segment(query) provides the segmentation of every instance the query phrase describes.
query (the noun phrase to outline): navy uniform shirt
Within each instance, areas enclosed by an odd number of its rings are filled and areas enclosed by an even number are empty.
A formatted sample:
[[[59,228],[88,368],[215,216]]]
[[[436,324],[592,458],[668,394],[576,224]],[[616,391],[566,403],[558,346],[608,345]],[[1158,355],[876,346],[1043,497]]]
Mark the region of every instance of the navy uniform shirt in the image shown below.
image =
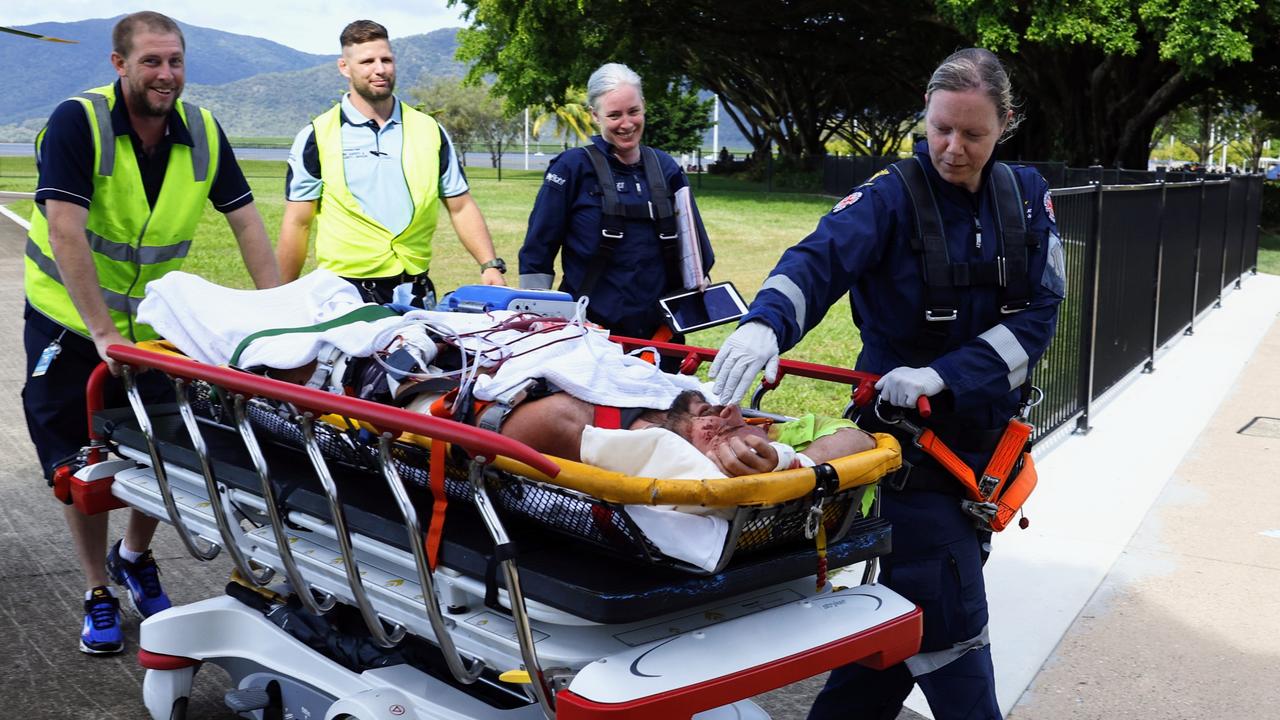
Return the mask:
[[[1013,167],[1022,193],[1029,242],[1039,240],[1028,256],[1030,307],[1010,315],[1000,313],[1000,287],[956,288],[960,306],[957,320],[948,323],[948,337],[941,351],[924,358],[909,350],[922,324],[926,301],[920,254],[912,250],[909,241],[915,230],[909,195],[897,174],[885,170],[854,190],[821,219],[815,231],[783,255],[760,290],[743,322],[762,321],[775,330],[782,351],[792,348],[802,336],[820,322],[831,305],[848,292],[864,343],[855,368],[880,375],[900,366],[932,366],[954,396],[956,416],[983,429],[1001,428],[1016,411],[1021,385],[1054,336],[1058,305],[1065,295],[1063,254],[1045,180],[1033,168]],[[981,189],[975,194],[943,180],[932,166],[924,142],[915,148],[938,201],[951,262],[990,262],[997,256],[997,209],[990,179],[991,163],[984,170]],[[984,241],[978,244],[975,219],[980,219]]]
[[[574,148],[552,159],[531,213],[526,237],[519,254],[521,287],[549,288],[554,280],[556,255],[562,254],[563,279],[560,288],[577,297],[601,238],[601,190],[586,148]],[[591,295],[587,317],[621,335],[651,337],[662,323],[662,314],[656,302],[670,284],[679,285],[679,278],[668,284],[662,251],[654,222],[646,220],[626,220],[624,240],[616,250],[609,266],[602,272]],[[642,164],[626,165],[612,155],[612,147],[599,136],[593,136],[591,142],[607,155],[622,204],[646,204],[651,197]],[[666,153],[655,151],[670,193],[687,186],[687,179],[675,161]],[[703,257],[704,272],[710,269],[715,259],[695,204],[693,209]]]
[[[89,209],[93,194],[93,178],[96,173],[92,132],[83,104],[75,100],[66,100],[57,106],[48,121],[43,140],[37,153],[38,180],[35,201],[42,204],[49,198],[74,203]],[[165,136],[149,155],[143,152],[143,146],[132,126],[123,98],[121,85],[118,79],[115,84],[116,101],[111,112],[112,127],[117,136],[130,136],[149,204],[153,209],[162,186],[172,143],[193,146],[192,136],[175,108],[168,113]],[[228,213],[252,202],[253,196],[224,133],[218,125],[219,162],[208,198],[218,211]]]

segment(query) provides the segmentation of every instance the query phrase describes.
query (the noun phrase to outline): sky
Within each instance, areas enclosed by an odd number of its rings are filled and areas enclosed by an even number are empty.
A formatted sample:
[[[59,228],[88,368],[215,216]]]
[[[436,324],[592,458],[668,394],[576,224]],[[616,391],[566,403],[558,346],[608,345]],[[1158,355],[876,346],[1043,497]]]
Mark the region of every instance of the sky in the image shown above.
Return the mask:
[[[379,2],[320,0],[150,0],[142,4],[117,0],[4,0],[0,7],[0,25],[21,26],[41,22],[65,22],[96,18],[106,18],[145,9],[159,11],[184,23],[269,39],[302,51],[324,54],[337,53],[337,36],[349,21],[365,18],[374,20],[386,26],[392,38],[424,33],[441,28],[464,26],[460,6],[446,7],[446,0],[385,0]]]

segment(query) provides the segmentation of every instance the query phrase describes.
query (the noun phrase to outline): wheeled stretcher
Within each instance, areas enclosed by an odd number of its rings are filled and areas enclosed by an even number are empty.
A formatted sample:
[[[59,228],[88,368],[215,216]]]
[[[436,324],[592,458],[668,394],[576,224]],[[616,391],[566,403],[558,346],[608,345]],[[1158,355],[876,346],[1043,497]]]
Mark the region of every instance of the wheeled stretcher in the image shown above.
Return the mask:
[[[544,456],[507,437],[462,424],[185,359],[163,351],[116,346],[109,355],[124,365],[130,408],[93,408],[94,384],[105,380],[105,366],[90,383],[93,442],[69,492],[90,513],[124,503],[172,523],[189,552],[206,561],[225,549],[236,569],[229,594],[170,609],[142,623],[140,661],[148,670],[143,691],[153,718],[183,717],[195,670],[208,661],[224,667],[235,685],[227,704],[251,718],[598,718],[765,717],[747,698],[852,661],[884,668],[916,653],[921,633],[920,610],[882,586],[832,587],[824,571],[873,560],[891,547],[888,524],[864,509],[877,480],[900,464],[896,442],[883,435],[874,450],[804,469],[722,480],[672,481],[627,477]],[[701,574],[656,551],[626,516],[633,504],[727,506],[733,515],[721,566]],[[175,404],[145,407],[132,378],[143,369],[163,372],[176,386]],[[850,382],[849,372],[784,361],[784,371]],[[660,344],[660,351],[684,354],[687,366],[709,357],[712,351]]]

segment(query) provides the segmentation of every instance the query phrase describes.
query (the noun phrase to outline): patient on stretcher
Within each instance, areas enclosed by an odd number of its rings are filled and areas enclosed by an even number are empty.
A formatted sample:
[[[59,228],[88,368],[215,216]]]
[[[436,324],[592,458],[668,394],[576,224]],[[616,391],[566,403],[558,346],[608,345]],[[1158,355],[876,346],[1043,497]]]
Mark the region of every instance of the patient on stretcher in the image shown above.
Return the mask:
[[[279,379],[427,412],[449,385],[462,388],[465,402],[452,404],[447,416],[501,432],[545,454],[642,476],[692,478],[754,474],[823,462],[874,447],[874,440],[847,422],[807,418],[768,429],[746,423],[737,407],[708,404],[697,378],[662,372],[581,323],[503,311],[475,314],[416,310],[401,315],[383,307],[363,304],[344,281],[319,271],[288,285],[263,292],[226,289],[182,272],[149,284],[139,316],[186,353],[201,361],[259,369]],[[627,450],[644,446],[667,464],[630,463]],[[496,405],[505,411],[497,417],[477,418],[476,407]],[[185,311],[197,295],[206,311],[194,316]],[[612,410],[613,423],[600,423],[600,409]]]

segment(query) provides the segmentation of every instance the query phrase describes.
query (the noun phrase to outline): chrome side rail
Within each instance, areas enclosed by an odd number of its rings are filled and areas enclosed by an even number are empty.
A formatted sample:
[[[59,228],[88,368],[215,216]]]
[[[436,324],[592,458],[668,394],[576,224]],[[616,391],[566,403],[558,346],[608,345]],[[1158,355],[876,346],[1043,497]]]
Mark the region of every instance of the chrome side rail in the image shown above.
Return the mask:
[[[336,538],[352,596],[375,643],[384,648],[394,647],[402,641],[407,630],[402,624],[387,620],[391,627],[390,633],[383,626],[383,620],[373,608],[363,583],[337,486],[323,456],[314,432],[314,416],[308,411],[296,416],[303,435],[305,449],[315,472],[325,491],[328,501]]]
[[[495,510],[484,485],[486,458],[477,455],[470,462],[469,475],[474,502],[495,544],[495,555],[499,557],[506,581],[509,603],[515,625],[522,658],[529,676],[533,692],[547,718],[554,720],[556,715],[553,695],[539,661],[515,561],[512,552],[513,546]]]
[[[207,561],[216,557],[222,549],[220,545],[210,542],[208,548],[200,550],[197,540],[187,528],[177,507],[150,419],[140,395],[131,365],[121,364],[121,374],[129,402],[137,418],[141,430],[146,440],[153,469],[169,519],[174,526],[181,541],[191,555],[200,561]]]
[[[396,468],[390,450],[392,438],[390,434],[384,433],[379,436],[379,451],[380,465],[385,479],[403,516],[409,545],[412,550],[427,616],[443,655],[453,676],[461,683],[470,684],[476,681],[485,668],[484,662],[479,658],[470,658],[468,662],[457,649],[450,630],[441,612],[433,578],[423,545],[423,535],[420,521]],[[443,441],[433,441],[432,452],[442,451]]]
[[[219,501],[226,495],[226,486],[216,481],[210,461],[206,443],[200,430],[186,393],[187,383],[183,378],[172,378],[178,408],[200,464],[213,515],[223,541],[222,545],[228,552],[239,574],[247,580],[258,586],[265,586],[274,576],[274,570],[269,567],[264,567],[260,574],[255,572],[241,550],[237,539],[244,534],[239,525],[230,515],[229,504]]]
[[[276,543],[278,555],[285,570],[285,575],[306,609],[313,614],[324,614],[336,605],[337,599],[333,594],[318,588],[312,588],[301,575],[293,555],[289,540],[284,531],[284,519],[281,515],[265,458],[248,419],[245,409],[247,398],[238,392],[234,397],[234,414],[238,430],[261,481],[262,493]],[[313,591],[322,596],[318,602]]]

